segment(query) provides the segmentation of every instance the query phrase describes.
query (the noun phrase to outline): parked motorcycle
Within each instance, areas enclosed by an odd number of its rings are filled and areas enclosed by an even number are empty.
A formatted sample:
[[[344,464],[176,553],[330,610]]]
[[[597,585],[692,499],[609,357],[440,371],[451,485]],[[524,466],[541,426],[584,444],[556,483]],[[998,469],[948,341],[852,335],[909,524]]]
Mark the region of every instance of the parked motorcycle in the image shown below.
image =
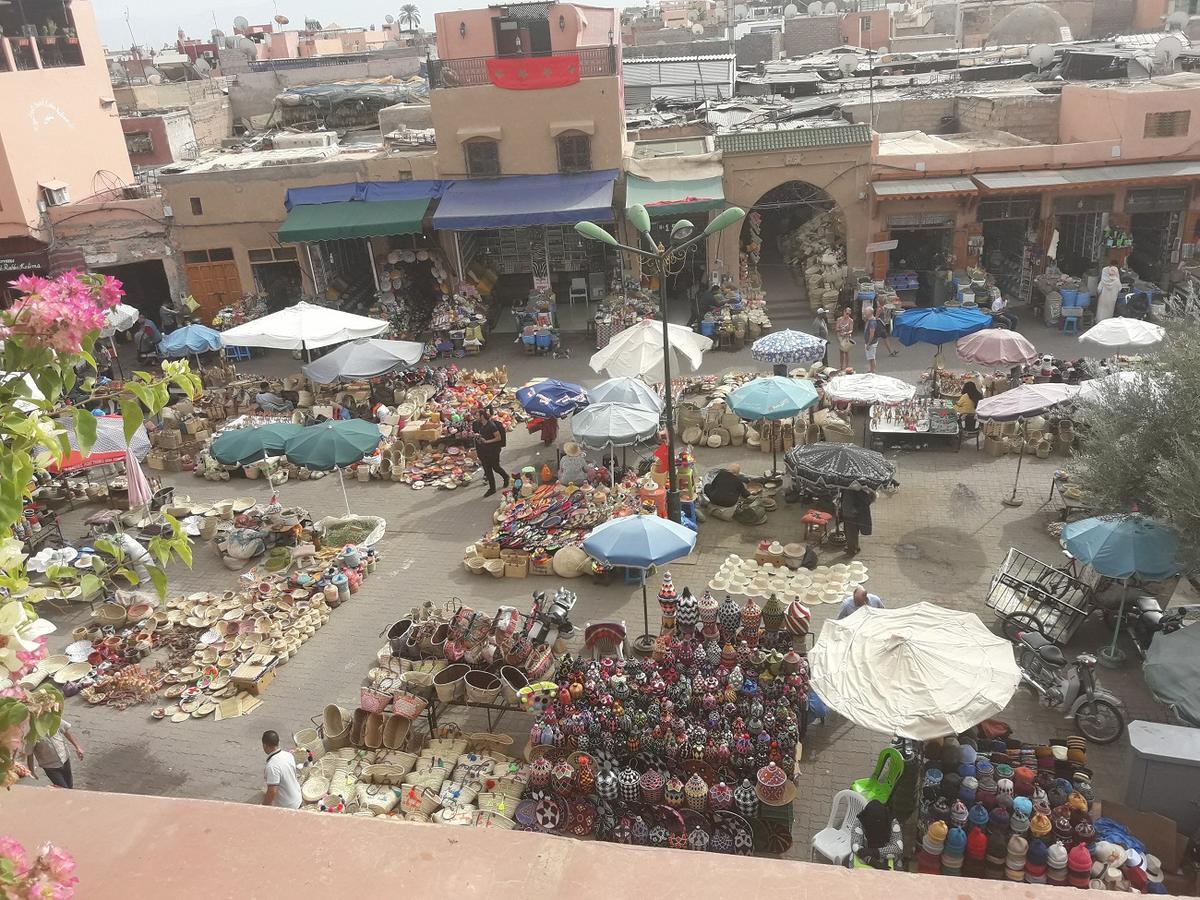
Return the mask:
[[[1124,705],[1119,698],[1099,687],[1095,671],[1097,660],[1093,654],[1082,653],[1069,662],[1060,648],[1037,632],[1023,631],[1017,634],[1018,663],[1021,673],[1021,682],[1040,698],[1043,705],[1063,711],[1065,718],[1074,720],[1083,737],[1096,744],[1110,744],[1123,734],[1125,727]]]
[[[1123,616],[1120,626],[1134,645],[1140,657],[1145,660],[1155,634],[1170,634],[1180,629],[1190,619],[1200,618],[1200,606],[1179,606],[1164,612],[1157,598],[1148,594],[1141,594],[1125,600]],[[1116,618],[1120,611],[1120,602],[1100,601],[1106,605],[1103,614],[1105,623],[1111,628],[1116,626]]]
[[[547,606],[545,591],[538,591],[533,594],[534,601],[529,618],[532,620],[529,632],[529,640],[534,644],[545,643],[552,646],[559,637],[566,639],[574,633],[574,626],[569,620],[569,615],[577,600],[577,594],[560,586]]]

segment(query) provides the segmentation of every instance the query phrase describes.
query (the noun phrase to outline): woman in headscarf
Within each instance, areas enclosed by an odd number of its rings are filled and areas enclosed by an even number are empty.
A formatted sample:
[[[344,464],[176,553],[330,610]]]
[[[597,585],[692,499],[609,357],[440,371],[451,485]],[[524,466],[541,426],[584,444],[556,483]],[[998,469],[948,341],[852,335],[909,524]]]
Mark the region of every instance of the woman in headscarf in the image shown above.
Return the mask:
[[[886,806],[877,800],[871,800],[858,815],[852,827],[851,838],[854,866],[861,868],[867,867],[886,870],[894,868],[902,856],[902,841],[900,825]]]
[[[1099,281],[1099,291],[1096,309],[1096,323],[1114,316],[1116,304],[1121,285],[1119,266],[1111,264],[1102,269]]]

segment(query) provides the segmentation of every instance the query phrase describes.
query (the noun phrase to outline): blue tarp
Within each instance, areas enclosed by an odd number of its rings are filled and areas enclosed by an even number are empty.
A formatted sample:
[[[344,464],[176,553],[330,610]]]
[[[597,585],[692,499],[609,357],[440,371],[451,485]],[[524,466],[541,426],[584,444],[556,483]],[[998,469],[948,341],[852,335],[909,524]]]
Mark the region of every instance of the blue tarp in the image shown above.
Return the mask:
[[[442,230],[464,230],[556,224],[574,224],[582,221],[609,222],[614,220],[612,192],[618,169],[576,174],[532,175],[452,181],[445,192],[433,219],[433,227]]]
[[[991,326],[992,320],[990,316],[977,309],[962,307],[933,307],[906,310],[894,319],[892,333],[905,346],[911,346],[917,343],[926,343],[940,346]]]
[[[433,199],[440,197],[451,182],[440,180],[414,180],[391,182],[357,182],[288,189],[285,200],[285,208],[289,210],[296,206],[358,201],[375,202]]]

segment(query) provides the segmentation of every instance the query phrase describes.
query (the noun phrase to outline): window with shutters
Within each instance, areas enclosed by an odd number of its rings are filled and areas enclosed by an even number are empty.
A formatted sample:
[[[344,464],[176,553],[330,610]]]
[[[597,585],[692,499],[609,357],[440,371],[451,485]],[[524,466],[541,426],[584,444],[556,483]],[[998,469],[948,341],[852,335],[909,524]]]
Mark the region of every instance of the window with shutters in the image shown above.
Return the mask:
[[[1191,110],[1178,110],[1176,111],[1147,113],[1145,117],[1144,138],[1182,137],[1188,135],[1190,123]]]
[[[500,175],[500,170],[498,148],[498,142],[490,139],[473,139],[464,144],[467,173],[470,177],[494,177]]]
[[[579,132],[567,132],[557,137],[558,165],[560,173],[584,172],[591,171],[590,135]]]

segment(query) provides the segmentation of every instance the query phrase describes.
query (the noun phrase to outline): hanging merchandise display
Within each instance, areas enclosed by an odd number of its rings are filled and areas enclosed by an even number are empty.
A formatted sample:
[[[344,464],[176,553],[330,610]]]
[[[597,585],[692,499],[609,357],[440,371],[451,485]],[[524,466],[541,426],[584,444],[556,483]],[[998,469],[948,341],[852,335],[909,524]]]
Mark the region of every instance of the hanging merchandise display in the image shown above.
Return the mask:
[[[845,239],[845,224],[839,212],[827,211],[816,216],[782,238],[782,250],[785,261],[795,269],[803,272],[809,303],[813,311],[820,307],[828,309],[836,308],[842,292],[848,283],[849,271],[846,262]]]

